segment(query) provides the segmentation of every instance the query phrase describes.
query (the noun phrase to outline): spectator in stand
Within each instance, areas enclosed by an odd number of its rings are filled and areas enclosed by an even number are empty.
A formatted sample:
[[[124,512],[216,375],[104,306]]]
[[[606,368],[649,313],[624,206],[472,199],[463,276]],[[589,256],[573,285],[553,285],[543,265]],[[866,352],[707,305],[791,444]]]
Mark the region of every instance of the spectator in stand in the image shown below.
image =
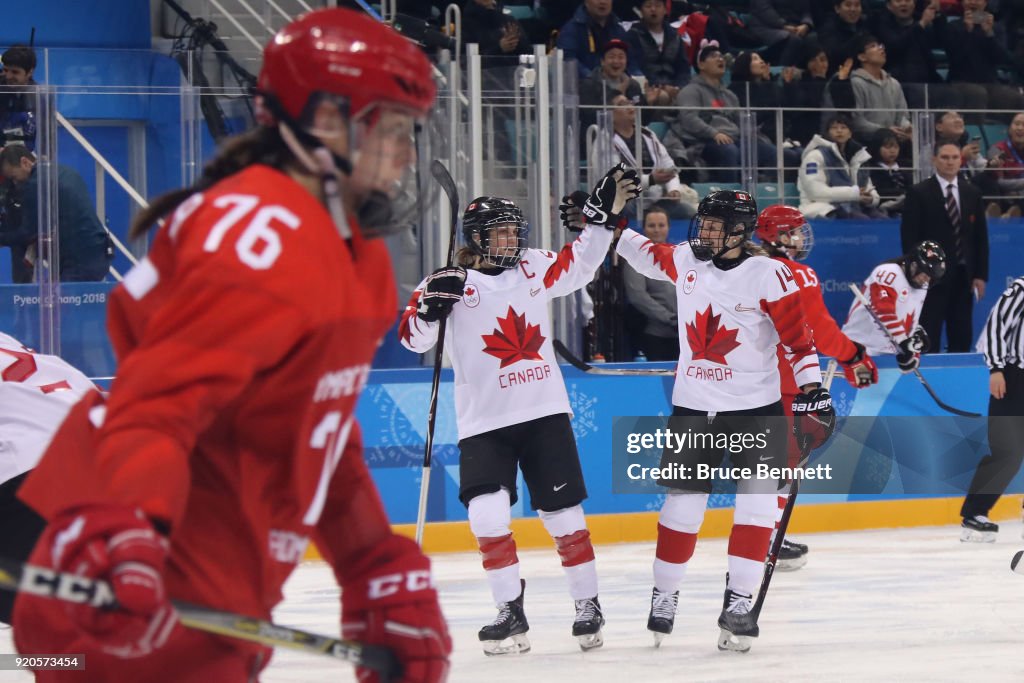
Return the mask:
[[[803,40],[810,34],[814,26],[809,0],[751,0],[749,9],[750,13],[749,26],[752,32],[769,47],[762,52],[765,59],[776,62],[784,66],[793,66],[797,63],[801,54]]]
[[[856,107],[850,77],[854,61],[849,58],[840,64],[834,75],[829,78],[830,62],[826,52],[820,43],[809,41],[805,44],[804,69],[800,78],[792,86],[791,93],[787,92],[787,108],[783,114],[787,131],[805,148],[817,131],[822,130],[825,119],[837,110],[850,112]]]
[[[994,172],[1000,192],[1009,204],[1008,211],[1010,216],[1021,216],[1021,207],[1024,207],[1024,190],[1024,113],[1018,113],[1012,120],[1008,128],[1008,137],[992,146],[988,152],[988,168]]]
[[[701,156],[711,168],[711,180],[718,182],[735,182],[739,180],[738,168],[740,160],[739,139],[739,99],[722,82],[725,71],[725,60],[715,41],[703,41],[697,59],[698,75],[680,91],[676,101],[679,113],[668,135]],[[757,161],[759,168],[776,167],[776,147],[759,135],[756,142]]]
[[[963,0],[963,20],[948,25],[946,50],[949,57],[948,81],[967,98],[961,102],[965,108],[978,109],[1019,111],[1024,110],[1024,97],[1018,88],[1000,83],[998,79],[998,68],[1002,65],[1019,65],[1005,46],[1005,34],[997,35],[997,31],[1002,32],[1002,27],[996,25],[993,14],[986,10],[987,0]],[[996,115],[1002,120],[1009,120],[1013,115]]]
[[[827,47],[829,63],[834,71],[848,59],[855,59],[860,36],[869,32],[867,18],[863,15],[862,0],[832,0],[833,10],[820,26],[818,30],[818,42]]]
[[[677,296],[675,283],[648,278],[636,271],[623,259],[622,273],[625,292],[627,326],[630,332],[632,344],[640,349],[649,361],[678,361],[680,352],[679,345],[680,334],[677,317]],[[644,235],[654,244],[667,242],[669,230],[669,216],[660,208],[652,208],[645,212],[643,224]]]
[[[643,89],[639,82],[628,74],[628,46],[623,40],[615,39],[603,44],[600,67],[592,71],[589,77],[581,82],[579,86],[580,114],[581,130],[585,131],[589,126],[597,122],[597,109],[612,101],[615,95],[620,93],[626,96],[631,102],[642,106],[647,104]]]
[[[930,108],[964,108],[957,90],[943,84],[937,70],[933,49],[941,49],[946,41],[946,18],[938,12],[939,0],[927,0],[919,18],[915,16],[915,0],[888,0],[886,6],[875,18],[873,32],[884,44],[888,58],[888,71],[901,85],[910,107],[916,109],[925,108],[926,102]]]
[[[623,163],[628,167],[635,169],[641,178],[642,199],[645,206],[654,205],[666,211],[672,219],[687,219],[695,214],[698,197],[694,190],[682,184],[673,160],[663,144],[651,129],[640,127],[640,140],[636,140],[636,110],[632,101],[624,94],[616,94],[611,101],[614,131],[611,163]],[[631,218],[636,214],[631,203],[623,214]],[[638,144],[641,156],[640,160],[636,157]]]
[[[987,169],[988,161],[981,153],[981,137],[976,137],[969,139],[963,117],[956,111],[948,111],[940,114],[935,121],[935,136],[937,145],[952,142],[961,147],[962,159],[960,177],[970,182],[979,188],[986,199],[986,214],[990,217],[1004,216],[1004,208],[1008,216],[1019,215],[1020,209],[1008,203],[1005,208],[998,198],[1001,193],[994,174]]]
[[[104,227],[98,218],[84,181],[74,169],[63,165],[56,165],[56,180],[58,192],[59,273],[61,281],[102,281],[107,274],[113,253],[111,243]],[[18,185],[22,199],[21,233],[25,240],[38,234],[38,180],[35,156],[23,144],[8,144],[0,153],[0,172]]]
[[[911,141],[912,129],[906,98],[898,80],[884,70],[887,54],[885,45],[872,35],[866,34],[862,37],[857,56],[860,66],[850,75],[856,107],[852,119],[853,134],[860,140],[869,140],[876,130],[886,128],[892,131],[899,140],[904,157],[910,157],[908,152]]]
[[[503,13],[504,3],[497,0],[467,0],[462,12],[462,44],[478,43],[483,67],[513,66],[509,57],[521,54],[532,54],[532,47],[516,19]]]
[[[868,169],[869,177],[880,198],[879,209],[891,217],[899,216],[902,212],[906,193],[913,184],[913,177],[909,170],[900,168],[898,161],[900,146],[896,135],[888,129],[878,129],[867,147],[872,159],[863,166]]]
[[[808,218],[828,217],[833,218],[864,219],[885,217],[876,208],[881,200],[865,169],[860,168],[870,157],[867,151],[852,138],[849,119],[844,114],[835,114],[828,122],[825,136],[815,135],[804,153],[797,185],[800,195],[800,211]]]
[[[605,44],[614,39],[625,41],[627,33],[620,23],[620,19],[613,13],[611,0],[583,0],[571,19],[561,28],[556,44],[563,52],[566,60],[576,60],[578,72],[581,80],[590,76],[592,71],[598,68]],[[639,59],[632,59],[628,72],[632,75],[640,75]]]
[[[801,150],[794,146],[783,124],[783,131],[778,130],[776,112],[794,99],[794,83],[798,70],[791,66],[784,67],[781,74],[781,83],[773,78],[770,69],[770,65],[755,52],[743,51],[736,57],[731,70],[731,81],[729,87],[736,95],[741,106],[747,106],[762,110],[754,112],[759,132],[775,145],[788,141],[783,150],[784,167],[795,169],[801,164]],[[782,139],[778,136],[781,131]]]
[[[3,80],[0,84],[8,86],[0,94],[0,146],[17,142],[22,144],[34,151],[36,132],[34,90],[37,84],[33,77],[36,64],[36,56],[32,48],[22,45],[15,45],[5,51],[0,59],[3,64]]]
[[[637,57],[639,67],[647,81],[647,99],[649,105],[665,106],[674,102],[679,90],[690,81],[691,71],[684,44],[676,29],[670,25],[666,17],[666,0],[644,0],[641,4],[642,20],[634,23],[626,37],[633,55]]]

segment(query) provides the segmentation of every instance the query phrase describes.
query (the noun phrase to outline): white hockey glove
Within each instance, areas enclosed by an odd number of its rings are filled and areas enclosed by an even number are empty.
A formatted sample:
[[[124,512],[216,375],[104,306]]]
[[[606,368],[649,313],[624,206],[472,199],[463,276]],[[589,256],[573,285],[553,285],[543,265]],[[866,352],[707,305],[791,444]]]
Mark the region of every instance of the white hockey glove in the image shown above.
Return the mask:
[[[622,221],[621,213],[629,202],[639,196],[641,189],[640,181],[635,171],[627,168],[621,162],[615,166],[600,180],[583,206],[582,211],[587,223],[603,226],[611,230],[619,228]]]
[[[423,289],[417,309],[417,317],[427,322],[434,322],[442,320],[450,314],[453,307],[462,297],[466,274],[466,269],[460,266],[439,268],[426,278]]]

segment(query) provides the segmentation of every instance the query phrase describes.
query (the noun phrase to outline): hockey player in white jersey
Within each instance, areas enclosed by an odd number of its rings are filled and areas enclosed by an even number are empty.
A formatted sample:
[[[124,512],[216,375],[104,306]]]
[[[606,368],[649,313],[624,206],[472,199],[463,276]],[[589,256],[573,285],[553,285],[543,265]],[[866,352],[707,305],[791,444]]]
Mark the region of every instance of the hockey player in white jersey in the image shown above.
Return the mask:
[[[927,240],[920,243],[909,253],[876,266],[861,287],[874,312],[883,323],[897,343],[898,348],[894,348],[892,343],[858,299],[854,299],[849,312],[847,321],[842,330],[850,339],[864,346],[870,356],[895,353],[898,366],[903,373],[910,373],[918,367],[921,353],[929,351],[929,338],[919,322],[928,287],[942,278],[946,270],[946,259],[942,248],[934,241]]]
[[[399,324],[401,342],[412,351],[425,352],[436,344],[438,321],[447,316],[445,347],[454,369],[456,414],[460,449],[460,500],[467,506],[470,527],[478,542],[498,617],[478,633],[487,655],[528,652],[528,625],[523,605],[525,591],[511,529],[511,505],[517,501],[517,467],[522,470],[532,505],[555,542],[576,608],[572,632],[584,650],[602,646],[604,619],[599,601],[594,553],[581,504],[587,495],[570,420],[570,403],[553,349],[548,307],[550,299],[569,294],[589,283],[608,252],[621,210],[640,192],[636,174],[618,165],[603,178],[583,208],[590,224],[558,253],[527,248],[528,225],[520,209],[511,200],[487,196],[473,200],[465,210],[462,227],[466,245],[459,253],[459,267],[438,269],[417,287]]]
[[[69,410],[85,393],[96,388],[82,373],[58,357],[36,353],[11,336],[0,332],[0,521],[0,557],[24,563],[45,527],[45,520],[16,497],[18,488],[39,459]],[[0,590],[0,621],[9,624],[15,593]]]
[[[802,310],[797,284],[787,264],[768,258],[764,251],[749,241],[756,226],[756,203],[745,191],[713,191],[702,200],[690,225],[688,241],[679,245],[656,244],[630,229],[623,232],[616,250],[642,275],[676,283],[681,342],[669,429],[698,417],[711,431],[765,433],[768,444],[729,455],[735,467],[753,467],[765,463],[773,467],[785,466],[787,432],[781,398],[776,345],[783,344],[799,390],[792,403],[798,440],[808,448],[820,447],[835,426],[829,391],[821,387],[820,366]],[[718,645],[721,650],[747,651],[759,633],[754,599],[762,582],[764,563],[776,517],[778,480],[760,481],[742,477],[737,483],[736,505],[728,550],[728,569]],[[648,624],[657,645],[673,628],[679,588],[693,553],[711,489],[710,480],[682,477],[660,481],[674,491],[667,495],[659,517],[653,588]],[[724,459],[724,448],[688,448],[676,454],[666,449],[660,466],[675,465],[695,470],[695,465],[719,466]]]

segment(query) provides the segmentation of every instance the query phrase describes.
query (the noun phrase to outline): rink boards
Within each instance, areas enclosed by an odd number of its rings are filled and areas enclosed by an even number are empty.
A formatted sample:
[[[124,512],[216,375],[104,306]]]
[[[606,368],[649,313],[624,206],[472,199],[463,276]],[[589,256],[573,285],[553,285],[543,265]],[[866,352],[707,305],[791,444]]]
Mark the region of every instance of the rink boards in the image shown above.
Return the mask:
[[[957,521],[962,494],[952,484],[926,481],[931,471],[943,477],[939,463],[956,457],[961,474],[957,485],[965,487],[978,457],[988,452],[984,439],[985,418],[952,418],[938,408],[913,375],[901,375],[891,357],[879,358],[880,380],[877,386],[857,392],[840,376],[832,383],[838,414],[848,416],[920,416],[912,421],[926,431],[911,441],[921,447],[900,445],[900,467],[893,470],[879,492],[802,496],[792,525],[795,531],[806,532],[945,524]],[[663,498],[658,494],[614,493],[611,427],[614,417],[628,415],[666,415],[670,410],[672,378],[588,376],[570,367],[562,366],[573,411],[573,423],[589,493],[585,506],[594,538],[599,542],[645,541],[655,538],[657,512]],[[357,410],[366,443],[366,456],[393,521],[410,531],[416,519],[430,388],[430,369],[374,371]],[[458,457],[451,375],[447,370],[442,376],[434,441],[432,474],[425,540],[431,550],[467,550],[475,547],[458,494]],[[977,413],[987,413],[987,371],[978,353],[927,357],[921,366],[932,388],[949,403]],[[520,496],[512,515],[517,542],[524,547],[551,543],[528,503],[528,494],[519,480]],[[702,534],[710,536],[726,536],[731,522],[732,495],[712,494]],[[997,519],[1020,514],[1019,497],[1006,497],[992,514]],[[1018,474],[1009,491],[1024,492],[1024,474]],[[974,429],[973,435],[958,440],[949,434]],[[907,472],[917,477],[910,495]],[[642,367],[667,367],[671,364],[644,363]]]

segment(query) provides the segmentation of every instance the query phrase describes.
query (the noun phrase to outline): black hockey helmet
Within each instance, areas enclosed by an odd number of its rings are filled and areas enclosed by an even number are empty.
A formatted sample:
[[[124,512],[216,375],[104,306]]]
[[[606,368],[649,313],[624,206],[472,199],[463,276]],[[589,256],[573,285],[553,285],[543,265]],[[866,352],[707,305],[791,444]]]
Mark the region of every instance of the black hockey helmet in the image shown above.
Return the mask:
[[[520,261],[527,247],[529,227],[521,210],[513,201],[501,197],[486,196],[476,198],[467,206],[463,216],[463,236],[470,249],[487,263],[505,269],[514,268]],[[499,247],[491,244],[491,228],[512,225],[516,228],[516,245]]]
[[[713,260],[720,267],[719,259],[726,252],[750,238],[757,226],[757,208],[755,200],[749,193],[739,190],[718,190],[709,193],[699,203],[696,215],[691,219],[688,235],[688,240],[695,257],[703,261]],[[710,236],[707,230],[702,230],[703,223],[709,218],[721,220],[724,228],[716,234]]]
[[[916,245],[902,260],[904,269],[908,282],[915,288],[934,285],[944,277],[947,268],[946,257],[942,248],[937,242],[930,240],[925,240]],[[929,281],[925,286],[916,281],[916,276],[923,273],[929,277]]]

